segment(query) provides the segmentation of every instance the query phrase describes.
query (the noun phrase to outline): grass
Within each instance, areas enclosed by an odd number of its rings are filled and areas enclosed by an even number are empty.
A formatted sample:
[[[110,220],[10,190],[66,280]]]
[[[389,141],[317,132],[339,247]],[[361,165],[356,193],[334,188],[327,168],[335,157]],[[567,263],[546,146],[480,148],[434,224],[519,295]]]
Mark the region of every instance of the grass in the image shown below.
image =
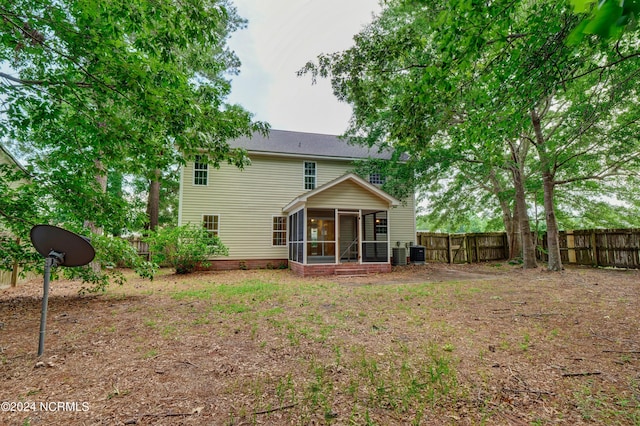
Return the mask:
[[[457,281],[434,284],[412,284],[389,286],[365,286],[346,289],[338,285],[324,282],[283,285],[274,280],[248,279],[233,283],[202,282],[191,288],[178,288],[171,292],[171,298],[180,302],[205,302],[205,305],[193,305],[190,313],[195,318],[179,326],[162,325],[153,315],[144,322],[148,327],[158,329],[165,337],[188,332],[190,327],[207,327],[213,322],[237,325],[217,328],[220,337],[239,332],[238,324],[244,324],[258,351],[269,351],[276,337],[279,344],[301,353],[296,371],[245,383],[242,388],[249,388],[255,402],[254,411],[245,409],[229,414],[228,420],[251,417],[257,422],[256,412],[284,411],[283,407],[295,407],[298,424],[316,421],[331,425],[338,418],[336,401],[349,397],[349,419],[341,419],[354,424],[379,424],[378,409],[401,416],[406,424],[422,424],[434,411],[446,413],[459,401],[468,398],[468,385],[461,386],[458,353],[465,351],[466,341],[473,341],[481,328],[474,325],[463,328],[468,339],[460,340],[460,328],[433,312],[455,313],[461,305],[482,298],[487,303],[505,303],[513,299],[493,282],[484,286]],[[537,358],[532,341],[550,342],[562,339],[561,326],[550,328],[538,324],[533,327],[506,328],[494,339],[490,350],[485,346],[475,351],[477,361],[489,364],[496,350],[506,354],[526,353],[527,363]],[[630,404],[629,399],[607,400],[608,394],[594,393],[588,388],[578,388],[571,396],[583,421],[609,421],[616,418],[637,419],[637,411],[623,407]],[[422,341],[388,338],[404,330],[412,336],[429,329],[433,338]],[[482,382],[493,380],[491,368],[482,368]],[[549,422],[538,413],[530,419],[530,424],[544,424]],[[492,409],[478,415],[484,421],[493,417]],[[144,358],[157,357],[157,350],[153,349],[144,354]],[[309,346],[315,347],[312,354],[305,352]],[[482,405],[488,408],[490,404],[486,400]],[[382,338],[382,346],[375,342]],[[362,344],[353,344],[363,338]],[[633,361],[626,357],[625,364]]]
[[[399,343],[381,352],[371,352],[369,345],[354,346],[340,341],[337,337],[344,333],[355,335],[385,335],[389,333],[389,325],[397,314],[411,321],[425,312],[419,306],[441,296],[439,291],[428,285],[356,288],[349,294],[336,284],[323,283],[285,286],[269,281],[251,279],[231,284],[203,283],[188,289],[175,289],[170,297],[178,302],[203,301],[208,303],[192,314],[197,316],[186,327],[206,326],[214,315],[222,322],[227,320],[240,321],[250,326],[250,338],[258,342],[258,350],[266,350],[268,343],[260,339],[263,329],[268,329],[271,336],[279,336],[292,350],[300,350],[301,344],[326,346],[331,356],[327,358],[320,357],[324,350],[300,362],[299,371],[271,379],[255,380],[242,386],[248,387],[256,402],[256,411],[269,411],[275,408],[294,404],[299,407],[302,423],[319,417],[323,423],[331,423],[338,417],[333,402],[338,395],[350,395],[352,399],[351,420],[356,423],[375,424],[369,411],[379,409],[397,411],[412,418],[414,424],[420,424],[424,411],[459,392],[456,375],[453,343],[446,342],[439,347],[429,344],[418,349]],[[467,290],[458,283],[450,286],[458,298],[467,298],[478,292],[476,288]],[[373,312],[371,307],[386,303],[391,298],[401,300],[393,311]],[[246,416],[247,412],[231,413],[229,419]],[[436,323],[437,328],[446,329],[447,325],[441,321]],[[348,378],[337,372],[349,371]],[[202,315],[205,308],[212,314]]]
[[[640,425],[638,369],[640,360],[634,353],[603,354],[601,349],[637,340],[634,324],[637,308],[632,305],[633,287],[623,289],[627,297],[607,296],[607,303],[589,304],[593,294],[587,294],[580,285],[569,286],[571,275],[565,273],[555,286],[543,280],[556,275],[539,273],[516,284],[511,278],[500,281],[417,283],[381,285],[350,285],[319,279],[298,279],[282,271],[241,272],[237,274],[202,274],[191,279],[156,281],[137,291],[142,303],[136,304],[133,297],[108,294],[110,318],[90,336],[78,326],[60,332],[61,340],[78,348],[74,353],[83,354],[85,341],[96,342],[90,349],[106,358],[106,341],[119,345],[123,363],[144,374],[143,378],[126,377],[121,385],[132,392],[108,386],[97,399],[117,400],[126,395],[127,404],[135,404],[135,396],[165,392],[163,401],[174,401],[172,389],[193,383],[194,394],[181,393],[181,400],[216,399],[207,410],[229,401],[216,416],[216,424],[452,424],[467,418],[471,424],[507,424],[518,419],[523,424],[550,424],[587,423]],[[619,328],[608,330],[590,319],[608,316]],[[602,370],[603,375],[563,378],[562,372],[589,372]],[[139,407],[140,412],[170,412]],[[0,353],[2,363],[15,361]],[[621,330],[630,330],[628,335],[609,334]],[[104,360],[106,366],[120,365],[112,360]],[[187,406],[175,412],[190,412]],[[67,324],[58,322],[52,330]]]

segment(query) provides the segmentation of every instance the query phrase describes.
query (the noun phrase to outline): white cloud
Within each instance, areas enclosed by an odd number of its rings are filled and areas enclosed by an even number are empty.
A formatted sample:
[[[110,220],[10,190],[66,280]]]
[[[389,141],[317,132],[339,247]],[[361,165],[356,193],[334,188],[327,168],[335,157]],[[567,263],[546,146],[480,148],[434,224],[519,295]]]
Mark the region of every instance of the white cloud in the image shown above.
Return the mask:
[[[242,61],[241,74],[233,79],[233,91],[229,101],[238,103],[256,114],[256,119],[270,122],[272,128],[333,134],[341,134],[346,128],[351,111],[349,106],[340,102],[333,96],[329,81],[319,80],[317,85],[311,85],[310,76],[297,77],[296,73],[308,60],[314,60],[320,53],[331,53],[349,48],[353,44],[352,37],[371,21],[373,12],[380,11],[376,0],[309,0],[305,1],[287,0],[235,0],[239,14],[249,20],[248,28],[237,32],[232,38],[230,44]]]

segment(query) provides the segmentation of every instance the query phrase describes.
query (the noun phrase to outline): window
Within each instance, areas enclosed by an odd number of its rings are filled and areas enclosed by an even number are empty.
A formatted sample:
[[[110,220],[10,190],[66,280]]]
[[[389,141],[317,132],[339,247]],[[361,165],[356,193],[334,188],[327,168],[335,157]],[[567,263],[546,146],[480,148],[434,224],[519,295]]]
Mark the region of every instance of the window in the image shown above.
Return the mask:
[[[384,184],[386,180],[384,176],[382,174],[378,173],[373,173],[369,175],[369,182],[374,185],[382,185]]]
[[[208,185],[208,165],[204,156],[196,155],[194,163],[194,176],[193,185]]]
[[[217,236],[219,235],[219,215],[204,215],[203,218],[203,224],[204,228],[212,234],[212,235]]]
[[[307,263],[335,263],[336,259],[335,255],[336,247],[335,224],[335,210],[321,209],[307,211]]]
[[[315,162],[311,162],[305,161],[304,164],[304,189],[308,190],[312,190],[316,188],[317,166]]]
[[[304,210],[299,210],[298,212],[294,213],[289,216],[289,228],[288,232],[289,238],[289,260],[304,264]]]
[[[362,233],[363,237],[362,248],[363,256],[362,258],[363,262],[388,262],[389,258],[388,245],[389,241],[388,228],[388,215],[387,211],[363,211],[362,216]]]
[[[272,246],[287,246],[287,216],[273,216],[272,233]]]

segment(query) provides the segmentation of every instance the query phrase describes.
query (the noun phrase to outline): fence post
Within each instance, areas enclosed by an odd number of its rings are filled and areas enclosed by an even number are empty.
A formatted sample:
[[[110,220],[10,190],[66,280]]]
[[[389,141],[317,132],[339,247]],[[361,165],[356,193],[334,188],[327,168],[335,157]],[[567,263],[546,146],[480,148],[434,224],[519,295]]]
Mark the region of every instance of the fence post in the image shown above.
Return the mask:
[[[566,233],[567,246],[568,254],[568,262],[571,263],[577,263],[576,253],[575,248],[575,238],[573,234],[573,230],[567,230]]]
[[[452,241],[451,234],[448,234],[447,245],[448,252],[448,256],[449,264],[453,264],[454,263],[452,247]]]
[[[18,275],[19,263],[17,259],[15,259],[13,264],[10,282],[10,286],[12,287],[16,287],[17,285],[17,279]],[[16,238],[16,242],[19,246],[20,242],[20,238]]]
[[[463,249],[464,247],[463,253],[465,254],[466,260],[465,258],[465,263],[471,263],[470,261],[471,249],[468,236],[469,235],[465,234],[463,240]]]
[[[509,245],[509,237],[507,232],[506,231],[503,235],[503,255],[504,259],[510,259],[511,257],[511,249]]]
[[[12,287],[16,287],[17,285],[17,280],[19,265],[18,261],[16,260],[13,265],[10,282],[10,286]]]
[[[598,255],[596,238],[596,234],[595,229],[591,231],[590,236],[591,253],[593,262],[593,265],[597,267],[598,265]]]

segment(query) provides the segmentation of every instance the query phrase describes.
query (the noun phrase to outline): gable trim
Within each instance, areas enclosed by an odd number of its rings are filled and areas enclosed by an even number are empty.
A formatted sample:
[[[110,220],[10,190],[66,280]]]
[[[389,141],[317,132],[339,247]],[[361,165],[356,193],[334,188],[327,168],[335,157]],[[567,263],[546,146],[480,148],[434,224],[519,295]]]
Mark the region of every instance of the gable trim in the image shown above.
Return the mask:
[[[27,170],[26,170],[14,156],[0,143],[0,149],[9,159],[11,161],[23,172],[26,174],[28,174]]]
[[[396,206],[400,205],[400,201],[353,173],[348,173],[313,190],[307,192],[298,197],[283,207],[282,212],[287,213],[297,210],[302,207],[307,203],[308,199],[319,194],[344,182],[350,181],[367,191],[388,203],[391,206]]]

